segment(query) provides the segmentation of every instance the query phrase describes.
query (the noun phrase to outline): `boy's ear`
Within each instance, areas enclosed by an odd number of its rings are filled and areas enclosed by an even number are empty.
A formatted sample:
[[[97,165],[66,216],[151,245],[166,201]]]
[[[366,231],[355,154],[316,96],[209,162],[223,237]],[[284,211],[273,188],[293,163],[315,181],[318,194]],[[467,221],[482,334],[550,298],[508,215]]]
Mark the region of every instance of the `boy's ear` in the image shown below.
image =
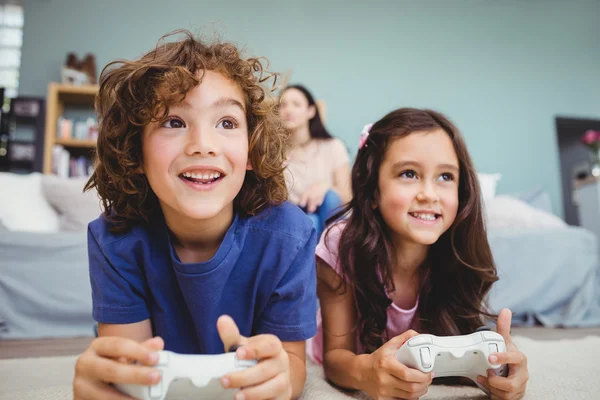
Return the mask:
[[[143,163],[140,163],[137,167],[133,172],[137,174],[145,174],[145,172],[144,168]]]

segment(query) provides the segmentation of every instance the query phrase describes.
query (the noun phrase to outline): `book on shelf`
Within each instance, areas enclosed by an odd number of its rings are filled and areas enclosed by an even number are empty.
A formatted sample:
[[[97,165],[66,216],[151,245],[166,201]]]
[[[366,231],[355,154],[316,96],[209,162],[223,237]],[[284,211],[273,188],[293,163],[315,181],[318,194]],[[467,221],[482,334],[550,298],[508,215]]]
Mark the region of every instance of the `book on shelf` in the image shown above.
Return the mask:
[[[91,117],[84,120],[68,118],[62,116],[58,118],[57,125],[57,138],[69,140],[69,139],[84,140],[97,140],[98,134],[98,125],[97,120]]]
[[[90,157],[73,155],[61,145],[55,145],[53,149],[53,158],[52,173],[60,177],[68,178],[69,177],[89,177],[93,172],[93,162]]]

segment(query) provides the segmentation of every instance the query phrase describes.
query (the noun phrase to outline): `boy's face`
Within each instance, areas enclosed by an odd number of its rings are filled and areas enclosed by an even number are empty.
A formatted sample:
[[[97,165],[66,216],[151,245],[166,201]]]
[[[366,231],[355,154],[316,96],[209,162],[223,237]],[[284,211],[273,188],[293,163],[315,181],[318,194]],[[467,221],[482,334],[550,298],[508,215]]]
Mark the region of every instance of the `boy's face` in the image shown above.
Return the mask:
[[[232,213],[234,199],[241,189],[248,166],[248,129],[243,91],[235,82],[214,71],[205,71],[201,84],[191,90],[181,104],[172,105],[165,120],[150,124],[144,127],[142,142],[143,154],[143,168],[152,189],[156,193],[167,222],[187,225],[195,220],[206,220],[221,216],[225,218]]]

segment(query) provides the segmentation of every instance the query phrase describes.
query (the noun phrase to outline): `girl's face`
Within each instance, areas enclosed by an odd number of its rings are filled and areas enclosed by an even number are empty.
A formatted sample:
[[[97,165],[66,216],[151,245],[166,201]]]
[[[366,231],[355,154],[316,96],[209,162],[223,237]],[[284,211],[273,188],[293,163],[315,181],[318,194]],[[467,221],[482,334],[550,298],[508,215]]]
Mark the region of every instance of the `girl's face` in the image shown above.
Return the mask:
[[[452,224],[455,219],[458,208],[459,162],[449,135],[441,129],[430,131],[412,133],[404,137],[391,140],[381,164],[379,174],[377,204],[384,221],[397,238],[406,243],[429,245],[435,243],[439,238]]]
[[[294,88],[290,88],[285,91],[281,97],[280,104],[280,113],[284,126],[288,129],[292,131],[308,126],[309,122],[315,115],[315,107],[309,105],[308,100],[300,90]]]
[[[196,220],[206,220],[220,215],[223,211],[232,212],[234,199],[241,189],[248,166],[248,130],[243,92],[235,82],[214,71],[205,71],[201,84],[189,91],[184,101],[170,107],[168,116],[165,120],[145,126],[142,139],[143,159],[143,169],[153,190],[156,194],[167,221],[189,222]]]

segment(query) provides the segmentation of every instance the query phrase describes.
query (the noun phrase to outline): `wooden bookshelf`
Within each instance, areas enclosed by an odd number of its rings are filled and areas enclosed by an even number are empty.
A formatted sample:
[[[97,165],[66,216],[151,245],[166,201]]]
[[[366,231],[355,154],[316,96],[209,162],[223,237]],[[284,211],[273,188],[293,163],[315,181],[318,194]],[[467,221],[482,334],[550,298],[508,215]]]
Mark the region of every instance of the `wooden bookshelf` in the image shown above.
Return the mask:
[[[46,175],[52,173],[53,156],[52,152],[54,145],[61,145],[66,148],[77,148],[82,149],[95,147],[95,141],[88,140],[68,139],[57,138],[57,132],[58,118],[62,115],[66,106],[88,107],[93,108],[95,99],[98,89],[98,85],[84,85],[78,86],[53,82],[48,84],[48,91],[46,105],[46,119],[45,134],[44,157],[43,171]]]
[[[68,139],[60,139],[60,138],[55,140],[54,144],[57,145],[61,145],[67,148],[71,147],[72,148],[93,148],[97,145],[95,140]]]

